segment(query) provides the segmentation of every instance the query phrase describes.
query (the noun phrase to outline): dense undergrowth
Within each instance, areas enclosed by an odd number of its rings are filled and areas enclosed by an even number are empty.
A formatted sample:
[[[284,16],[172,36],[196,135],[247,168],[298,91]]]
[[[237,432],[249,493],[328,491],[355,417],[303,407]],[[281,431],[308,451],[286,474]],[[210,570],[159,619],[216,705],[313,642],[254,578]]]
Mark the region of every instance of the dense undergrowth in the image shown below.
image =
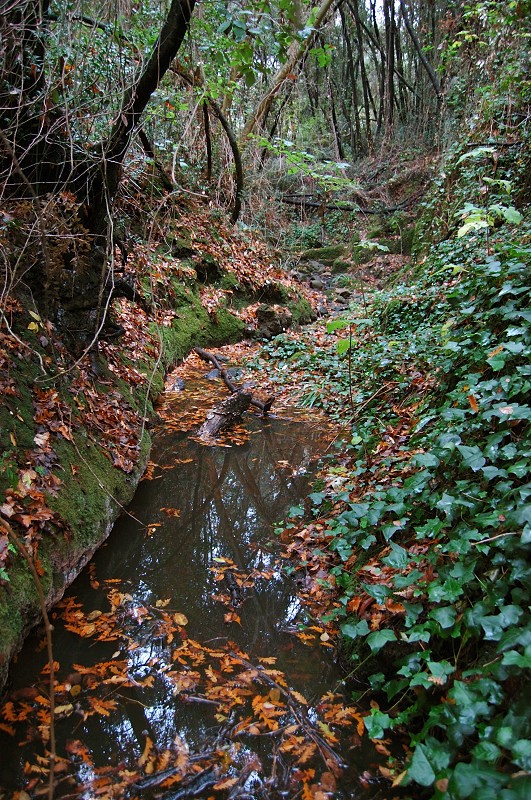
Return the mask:
[[[456,208],[448,238],[428,248],[412,282],[375,293],[349,316],[328,324],[328,336],[278,337],[265,347],[265,356],[287,382],[302,369],[301,403],[322,406],[346,426],[348,440],[339,446],[310,500],[302,531],[294,519],[305,511],[293,508],[288,553],[302,555],[302,568],[317,575],[326,566],[330,624],[339,624],[346,666],[357,698],[369,691],[377,698],[364,724],[371,739],[383,739],[391,732],[406,739],[406,758],[390,759],[386,772],[400,796],[521,800],[531,791],[531,733],[527,710],[530,697],[526,675],[531,663],[531,627],[529,615],[529,568],[525,559],[531,537],[530,375],[529,354],[531,331],[530,291],[531,227],[503,196],[488,199],[495,212]],[[462,160],[465,177],[484,177],[488,150]],[[479,223],[462,230],[472,216]]]

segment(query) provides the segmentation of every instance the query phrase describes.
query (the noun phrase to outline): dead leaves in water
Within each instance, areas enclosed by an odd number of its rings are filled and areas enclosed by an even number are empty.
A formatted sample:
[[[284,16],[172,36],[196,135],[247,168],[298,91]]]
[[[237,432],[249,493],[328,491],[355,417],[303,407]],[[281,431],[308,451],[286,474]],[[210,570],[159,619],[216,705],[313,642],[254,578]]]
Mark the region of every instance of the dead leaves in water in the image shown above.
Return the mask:
[[[187,633],[188,620],[184,612],[171,608],[170,598],[160,598],[151,605],[141,601],[112,581],[107,581],[107,608],[86,610],[73,597],[63,600],[53,618],[80,637],[107,644],[115,650],[111,658],[90,665],[74,663],[65,676],[57,664],[55,726],[73,731],[79,726],[72,720],[105,719],[112,725],[120,725],[121,693],[156,689],[158,697],[165,693],[170,703],[201,704],[219,730],[223,746],[205,743],[204,752],[189,754],[187,745],[177,737],[172,746],[161,750],[148,736],[141,756],[120,767],[98,767],[88,745],[75,736],[67,740],[64,757],[59,759],[58,776],[64,776],[70,795],[128,797],[133,786],[154,779],[162,788],[195,780],[201,771],[215,783],[214,791],[235,787],[251,767],[244,744],[247,737],[267,736],[275,753],[299,768],[298,773],[304,796],[316,798],[333,783],[327,774],[339,775],[343,765],[335,750],[343,733],[355,724],[360,735],[364,727],[359,711],[331,692],[319,699],[307,697],[289,685],[288,677],[277,667],[275,656],[252,658],[233,641],[223,638],[213,643],[199,643]],[[46,749],[50,730],[50,709],[45,666],[39,685],[12,695],[0,710],[1,731],[33,746],[39,738]],[[230,584],[252,585],[254,578],[242,575],[230,560],[217,558],[212,568],[216,583],[226,584],[227,571],[231,572]],[[47,759],[27,764],[27,791],[37,790],[46,783]],[[139,640],[153,643],[148,659],[135,660]],[[89,765],[94,776],[88,784],[83,782],[77,765]]]

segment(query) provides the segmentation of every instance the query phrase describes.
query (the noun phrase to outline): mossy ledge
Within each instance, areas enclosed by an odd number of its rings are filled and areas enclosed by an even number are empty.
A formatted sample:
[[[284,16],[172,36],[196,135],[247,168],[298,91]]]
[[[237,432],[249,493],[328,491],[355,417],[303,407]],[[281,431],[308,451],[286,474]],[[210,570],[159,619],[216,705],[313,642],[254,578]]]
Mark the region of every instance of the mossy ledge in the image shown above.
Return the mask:
[[[96,436],[85,425],[74,400],[69,380],[61,379],[60,373],[47,375],[43,383],[57,391],[57,403],[68,409],[72,417],[71,440],[54,431],[49,439],[55,456],[49,471],[61,479],[57,493],[45,491],[45,502],[54,515],[50,528],[45,530],[37,550],[38,567],[48,608],[57,602],[97,549],[108,536],[117,517],[131,499],[146,467],[152,440],[146,422],[153,410],[153,403],[162,390],[165,372],[189,352],[194,345],[220,345],[242,339],[245,325],[229,308],[219,308],[214,318],[201,305],[197,284],[191,284],[184,292],[182,285],[174,297],[174,318],[169,326],[158,328],[155,338],[160,342],[160,356],[156,361],[152,352],[139,358],[115,344],[115,353],[124,364],[133,364],[136,372],[146,376],[145,381],[134,384],[109,370],[105,359],[98,355],[94,390],[116,403],[137,419],[137,444],[133,468],[128,473],[112,463],[112,448],[103,436]],[[0,451],[0,496],[4,498],[30,464],[36,434],[43,429],[35,422],[34,387],[44,378],[38,362],[51,362],[50,371],[58,369],[45,348],[41,348],[37,337],[29,328],[32,318],[27,310],[22,309],[15,332],[29,347],[11,358],[10,371],[14,393],[3,398],[0,408],[0,428],[2,432],[2,447]],[[7,679],[10,661],[20,648],[28,633],[42,617],[37,591],[26,564],[20,555],[14,552],[10,556],[6,579],[0,580],[0,691]],[[307,317],[306,303],[299,297],[294,300],[298,319]]]

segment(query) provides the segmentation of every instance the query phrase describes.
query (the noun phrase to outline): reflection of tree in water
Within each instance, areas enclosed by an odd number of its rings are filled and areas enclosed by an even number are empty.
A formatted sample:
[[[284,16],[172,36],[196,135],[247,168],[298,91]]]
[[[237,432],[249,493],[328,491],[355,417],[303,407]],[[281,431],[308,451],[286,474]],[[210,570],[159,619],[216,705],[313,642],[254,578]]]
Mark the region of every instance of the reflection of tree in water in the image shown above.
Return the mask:
[[[118,522],[107,546],[95,555],[95,573],[101,587],[95,594],[85,577],[70,590],[88,608],[106,609],[106,579],[122,579],[121,590],[129,593],[137,604],[155,605],[157,600],[169,599],[171,609],[187,615],[186,635],[199,642],[232,640],[252,657],[277,656],[277,667],[291,675],[294,688],[312,697],[325,690],[328,664],[283,631],[301,610],[295,593],[278,571],[273,572],[274,558],[269,549],[273,523],[282,519],[290,505],[299,503],[307,491],[309,465],[313,454],[323,448],[323,430],[308,425],[264,419],[245,445],[229,448],[209,448],[172,434],[161,437],[152,454],[158,465],[154,479],[141,483],[131,507],[132,514],[153,531],[146,536],[146,528],[126,514]],[[128,633],[134,637],[137,647],[127,654],[130,675],[137,680],[155,669],[156,677],[153,687],[122,687],[118,693],[121,705],[107,718],[93,715],[81,724],[76,734],[91,747],[97,764],[139,757],[147,735],[161,747],[168,747],[178,733],[194,749],[201,749],[218,734],[219,726],[214,717],[215,705],[179,702],[163,673],[172,666],[171,654],[165,643],[150,635],[150,623],[132,623]],[[242,624],[224,624],[226,609],[211,596],[223,590],[212,574],[214,559],[230,559],[243,574],[268,569],[267,578],[258,578],[238,609]],[[115,645],[99,645],[57,628],[55,654],[65,671],[71,663],[92,664],[109,658]],[[67,719],[57,724],[60,741],[71,735]],[[180,517],[170,516],[161,508],[179,508]]]
[[[290,505],[302,501],[310,479],[306,471],[324,439],[322,430],[283,421],[272,421],[263,425],[259,436],[252,433],[246,445],[230,448],[209,448],[173,435],[161,438],[152,456],[157,464],[156,478],[141,484],[130,511],[146,524],[160,523],[151,537],[128,517],[122,518],[107,549],[96,557],[98,578],[122,576],[130,582],[128,589],[138,601],[153,603],[160,598],[171,598],[171,605],[188,616],[187,634],[200,641],[230,638],[255,655],[276,655],[279,668],[298,670],[301,690],[319,692],[328,666],[297,641],[282,632],[301,610],[295,593],[278,572],[266,580],[259,579],[238,610],[243,626],[223,624],[225,610],[211,595],[221,589],[213,580],[211,568],[216,558],[230,559],[245,573],[272,567],[274,558],[268,550],[273,524],[285,515]],[[142,704],[127,705],[133,737],[146,730],[153,733],[160,745],[173,739],[176,731],[196,747],[212,735],[213,715],[212,707],[178,703],[159,686],[158,696],[150,697],[151,708],[143,692]],[[137,668],[155,655],[164,661],[164,651],[140,636],[139,647],[131,656]],[[159,509],[179,507],[180,517],[174,518]]]
[[[151,538],[131,536],[136,526],[130,519],[123,518],[113,537],[121,539],[120,547],[115,549],[115,557],[110,562],[106,553],[107,575],[123,571],[124,549],[126,561],[131,556],[140,567],[143,580],[149,583],[153,577],[173,588],[172,575],[181,574],[191,559],[194,563],[194,570],[208,570],[214,557],[225,557],[233,559],[241,570],[249,571],[265,556],[254,552],[250,546],[271,535],[271,525],[282,518],[290,505],[300,501],[307,488],[307,476],[291,474],[308,466],[312,450],[318,447],[319,431],[312,437],[306,426],[273,421],[266,425],[260,436],[252,435],[248,444],[235,448],[208,448],[192,442],[179,441],[176,437],[165,437],[154,453],[153,459],[162,467],[191,458],[191,463],[177,463],[173,470],[160,469],[156,471],[157,478],[141,484],[131,511],[147,524],[160,524]],[[180,508],[180,517],[168,517],[160,508]],[[279,461],[288,463],[290,467],[278,465]],[[194,585],[199,582],[195,572]]]

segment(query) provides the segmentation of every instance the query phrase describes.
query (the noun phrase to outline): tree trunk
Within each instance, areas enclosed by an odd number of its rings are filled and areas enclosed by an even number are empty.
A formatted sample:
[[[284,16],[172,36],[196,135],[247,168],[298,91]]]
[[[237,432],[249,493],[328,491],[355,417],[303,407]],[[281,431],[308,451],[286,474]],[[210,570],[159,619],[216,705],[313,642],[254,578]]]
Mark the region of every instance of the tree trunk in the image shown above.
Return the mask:
[[[67,314],[64,318],[67,327],[77,331],[77,343],[88,349],[95,342],[102,329],[114,288],[114,278],[107,266],[107,260],[112,241],[112,222],[113,206],[122,175],[122,165],[133,136],[138,128],[144,110],[179,49],[188,30],[195,0],[173,0],[163,27],[149,59],[137,82],[131,85],[124,96],[120,113],[108,139],[100,145],[101,156],[94,168],[87,170],[87,164],[83,165],[87,175],[84,194],[87,198],[85,209],[85,224],[92,238],[88,269],[80,271],[75,275],[71,299],[67,306]],[[82,317],[78,319],[80,310],[84,310]]]
[[[440,104],[442,97],[442,93],[441,86],[434,70],[425,55],[420,42],[416,34],[409,18],[404,0],[400,0],[400,9],[405,26],[410,36],[416,52],[422,65],[426,72],[436,94],[438,104]]]
[[[0,83],[0,126],[5,137],[0,150],[0,180],[9,194],[20,192],[26,195],[29,183],[37,196],[41,193],[41,182],[45,192],[49,183],[55,183],[54,159],[48,155],[52,148],[47,141],[56,121],[56,109],[47,108],[47,98],[44,93],[45,79],[45,49],[48,32],[46,16],[50,0],[35,2],[27,0],[14,0],[11,4],[4,4],[0,19],[0,40],[2,44],[2,55]]]
[[[262,98],[245,124],[240,139],[240,149],[243,150],[248,143],[251,135],[261,128],[273,102],[286,80],[291,80],[301,60],[313,42],[317,31],[323,25],[330,10],[336,0],[323,0],[318,8],[312,23],[313,32],[302,41],[293,41],[288,50],[288,57],[286,61],[277,71],[272,79],[270,88]]]
[[[252,395],[241,391],[230,395],[230,396],[220,403],[207,414],[206,420],[198,431],[198,436],[203,439],[207,439],[215,437],[218,433],[231,427],[239,422],[243,414],[249,407],[251,403]]]
[[[348,64],[347,75],[350,76],[351,96],[351,117],[354,116],[354,127],[352,124],[352,119],[348,119],[351,133],[351,145],[352,155],[355,159],[362,145],[361,131],[361,127],[359,115],[359,105],[357,81],[356,71],[353,57],[352,44],[348,28],[346,15],[342,8],[340,11],[341,25],[346,47]],[[358,64],[360,57],[358,54]]]
[[[234,224],[238,220],[241,209],[244,186],[244,177],[242,160],[237,140],[227,118],[218,104],[213,100],[205,97],[205,101],[210,107],[219,121],[227,137],[232,153],[234,164],[236,188],[231,216],[231,220]],[[180,68],[176,66],[175,71],[189,86],[193,87],[196,83],[194,79]]]
[[[357,44],[359,55],[360,71],[362,86],[365,120],[367,148],[370,153],[373,149],[373,140],[370,116],[369,95],[370,89],[364,59],[364,51],[362,26],[359,11],[358,0],[354,0],[349,6],[354,16],[357,36]]]
[[[124,96],[121,109],[108,140],[101,145],[101,159],[89,179],[88,194],[87,220],[89,229],[99,240],[102,245],[106,244],[110,211],[112,207],[121,178],[123,160],[130,144],[133,133],[153,93],[159,84],[177,53],[188,30],[196,0],[173,0],[163,27],[149,59],[137,82],[128,89]]]

